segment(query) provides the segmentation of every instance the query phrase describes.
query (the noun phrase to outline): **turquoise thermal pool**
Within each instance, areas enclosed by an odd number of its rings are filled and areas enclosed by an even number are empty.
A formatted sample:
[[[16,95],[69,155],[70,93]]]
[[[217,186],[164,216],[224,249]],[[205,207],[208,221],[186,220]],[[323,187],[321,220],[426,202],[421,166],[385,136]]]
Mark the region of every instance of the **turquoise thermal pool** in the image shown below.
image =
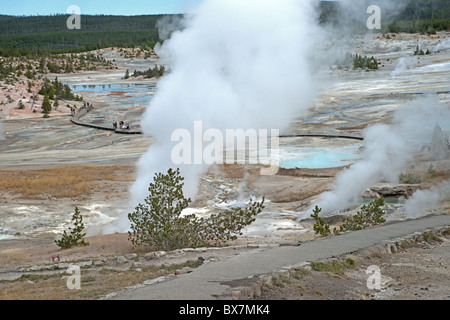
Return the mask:
[[[280,166],[287,169],[296,168],[301,168],[318,169],[338,167],[348,165],[358,160],[359,158],[358,151],[359,147],[358,145],[340,148],[287,148],[281,150],[281,159]]]

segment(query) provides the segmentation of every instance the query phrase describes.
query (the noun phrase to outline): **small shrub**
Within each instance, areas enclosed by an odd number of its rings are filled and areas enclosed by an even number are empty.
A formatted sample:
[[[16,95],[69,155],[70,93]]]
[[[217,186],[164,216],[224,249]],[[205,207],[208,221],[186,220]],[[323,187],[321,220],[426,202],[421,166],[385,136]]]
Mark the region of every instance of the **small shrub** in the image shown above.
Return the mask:
[[[311,274],[311,273],[308,269],[302,268],[300,269],[295,271],[294,275],[293,276],[295,279],[300,280],[304,277]]]
[[[343,223],[338,230],[338,228],[333,228],[333,234],[338,236],[341,232],[350,231],[361,230],[366,228],[384,223],[386,221],[383,217],[384,213],[381,207],[385,205],[384,198],[380,198],[373,201],[368,205],[364,205],[354,216],[343,218]],[[316,206],[311,216],[315,221],[313,228],[315,233],[325,237],[331,235],[330,225],[322,218],[319,215],[322,209]]]
[[[381,198],[373,200],[369,205],[365,205],[354,215],[350,217],[345,217],[341,226],[339,232],[360,230],[383,223],[386,221],[383,217],[384,213],[381,207],[385,205],[384,198]]]
[[[443,240],[433,232],[429,231],[431,232],[426,232],[422,235],[423,241],[430,243],[437,242],[443,242]]]
[[[323,210],[316,205],[311,216],[316,221],[313,227],[315,234],[319,234],[324,237],[329,236],[331,233],[330,229],[330,225],[322,218],[318,214]]]
[[[347,269],[354,269],[356,266],[355,260],[349,259],[345,260],[347,261],[335,260],[323,262],[312,262],[311,265],[312,270],[322,272],[328,272],[336,274],[343,275]]]
[[[345,261],[348,266],[354,267],[355,265],[355,261],[353,259],[349,258],[347,258],[346,261]]]

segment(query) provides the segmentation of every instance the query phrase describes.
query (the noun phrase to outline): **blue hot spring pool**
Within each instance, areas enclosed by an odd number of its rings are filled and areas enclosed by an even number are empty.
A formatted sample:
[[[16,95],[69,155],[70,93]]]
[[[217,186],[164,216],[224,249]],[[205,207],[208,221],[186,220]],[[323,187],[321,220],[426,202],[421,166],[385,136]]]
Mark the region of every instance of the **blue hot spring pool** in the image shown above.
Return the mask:
[[[118,83],[114,84],[74,85],[70,88],[76,93],[84,93],[87,97],[110,96],[112,99],[121,104],[121,106],[127,107],[132,106],[147,105],[151,100],[155,91],[155,87],[152,85],[128,83]]]
[[[358,151],[359,147],[357,144],[352,146],[336,148],[287,148],[281,149],[281,159],[280,166],[287,169],[294,168],[301,168],[318,169],[338,167],[347,165],[352,163],[359,159]]]

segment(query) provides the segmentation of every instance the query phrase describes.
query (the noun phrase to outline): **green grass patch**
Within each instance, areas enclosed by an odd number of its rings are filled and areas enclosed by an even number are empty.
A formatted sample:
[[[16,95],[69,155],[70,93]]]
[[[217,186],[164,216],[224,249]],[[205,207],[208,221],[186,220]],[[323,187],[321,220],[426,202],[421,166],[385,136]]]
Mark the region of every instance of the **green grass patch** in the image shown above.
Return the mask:
[[[322,272],[327,272],[342,275],[349,269],[353,269],[357,266],[356,265],[355,261],[349,258],[344,261],[339,260],[335,260],[324,262],[312,262],[311,265],[312,270]]]

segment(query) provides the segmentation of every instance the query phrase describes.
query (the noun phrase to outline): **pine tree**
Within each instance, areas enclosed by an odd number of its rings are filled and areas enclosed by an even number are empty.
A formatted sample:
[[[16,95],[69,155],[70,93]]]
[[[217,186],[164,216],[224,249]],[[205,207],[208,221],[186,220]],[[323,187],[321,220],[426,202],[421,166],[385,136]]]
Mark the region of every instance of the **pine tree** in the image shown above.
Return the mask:
[[[234,240],[244,227],[250,224],[255,220],[255,216],[261,212],[263,208],[264,199],[260,202],[250,202],[247,207],[228,210],[212,215],[207,218],[200,218],[193,215],[181,215],[182,211],[188,207],[191,200],[184,197],[182,187],[184,178],[180,176],[180,171],[169,170],[167,174],[157,173],[154,178],[154,183],[150,184],[149,190],[150,194],[145,200],[145,204],[139,204],[133,213],[127,215],[132,225],[129,234],[129,239],[135,246],[146,245],[154,246],[161,250],[168,251],[183,248],[191,248],[212,245],[219,245],[229,240]]]
[[[311,214],[311,216],[316,222],[313,227],[314,230],[316,234],[319,234],[324,237],[328,236],[331,232],[330,229],[330,225],[322,218],[319,215],[322,210],[323,209],[319,208],[317,204],[313,210],[313,214]]]
[[[68,249],[75,246],[87,246],[90,244],[84,240],[86,233],[82,233],[85,227],[83,223],[83,219],[77,206],[75,212],[72,218],[73,223],[75,228],[69,228],[69,234],[64,230],[63,235],[60,240],[55,240],[55,242],[60,248],[64,249]]]
[[[49,98],[46,94],[44,97],[44,100],[42,106],[43,112],[46,116],[47,115],[51,112],[51,107],[52,109],[51,104]]]
[[[343,218],[343,223],[340,228],[339,232],[361,230],[369,227],[378,225],[383,223],[386,221],[383,216],[385,214],[381,208],[385,203],[384,198],[379,198],[374,200],[368,205],[363,205],[361,209],[355,215]]]

